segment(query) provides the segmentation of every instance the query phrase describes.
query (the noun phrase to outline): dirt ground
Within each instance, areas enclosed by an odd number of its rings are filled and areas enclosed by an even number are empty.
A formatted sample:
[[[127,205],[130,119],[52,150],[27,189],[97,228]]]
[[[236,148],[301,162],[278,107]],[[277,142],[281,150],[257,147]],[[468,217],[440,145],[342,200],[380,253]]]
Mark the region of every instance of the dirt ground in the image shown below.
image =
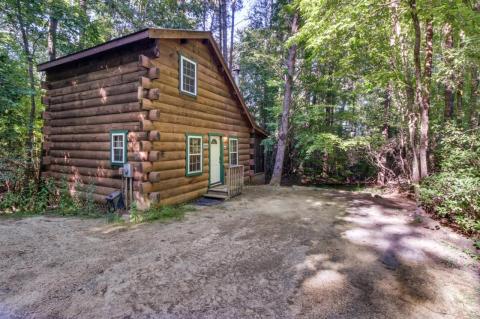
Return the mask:
[[[103,220],[90,220],[43,217],[0,221],[0,318],[480,318],[480,287],[479,264],[462,251],[467,248],[471,249],[471,242],[425,216],[414,218],[415,205],[411,202],[396,198],[380,198],[365,194],[345,191],[294,187],[273,189],[266,186],[248,187],[242,196],[214,207],[203,207],[187,214],[185,220],[166,223],[155,223],[129,227],[105,224]]]

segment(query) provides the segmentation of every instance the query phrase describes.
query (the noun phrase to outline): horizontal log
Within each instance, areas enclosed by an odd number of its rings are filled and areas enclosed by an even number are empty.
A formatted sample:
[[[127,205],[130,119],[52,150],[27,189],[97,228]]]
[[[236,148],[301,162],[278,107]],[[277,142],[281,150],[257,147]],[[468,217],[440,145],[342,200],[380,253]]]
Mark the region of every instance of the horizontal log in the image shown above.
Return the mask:
[[[185,151],[186,147],[186,143],[184,142],[153,142],[152,148],[153,150],[164,151]]]
[[[185,168],[181,168],[183,169],[178,169],[159,171],[154,171],[149,173],[148,176],[148,180],[153,183],[178,177],[185,176]]]
[[[58,135],[67,134],[72,134],[95,133],[104,133],[109,132],[112,130],[117,130],[140,131],[145,131],[140,128],[140,122],[125,122],[123,123],[100,124],[90,125],[67,126],[65,127],[45,127],[44,132],[46,134]]]
[[[48,156],[43,158],[43,163],[46,165],[59,165],[75,167],[93,168],[102,169],[107,169],[118,170],[118,167],[112,166],[110,160],[83,159],[72,158],[66,157],[60,157]],[[140,172],[142,173],[150,171],[152,168],[152,164],[149,162],[139,162],[129,161],[129,164],[131,164],[134,172]]]
[[[167,105],[171,105],[186,108],[191,108],[197,111],[202,111],[207,113],[226,117],[243,121],[245,120],[239,112],[226,109],[223,105],[220,107],[217,105],[212,105],[208,104],[200,103],[196,100],[186,99],[181,97],[177,94],[165,94],[162,92],[159,97],[158,101]]]
[[[83,167],[79,167],[68,165],[57,165],[53,164],[48,167],[48,170],[51,171],[70,174],[79,174],[85,176],[90,176],[110,178],[120,178],[121,176],[119,173],[118,169],[97,168]]]
[[[66,157],[58,157],[50,156],[48,157],[44,157],[44,164],[48,164],[67,165],[84,167],[97,168],[112,168],[110,160],[81,159],[72,158]]]
[[[147,116],[147,112],[131,112],[127,113],[123,113],[106,115],[92,116],[83,117],[75,118],[67,118],[52,120],[50,120],[48,124],[53,127],[62,126],[74,126],[83,125],[102,124],[119,123],[139,121],[144,120]]]
[[[120,179],[109,178],[101,177],[85,176],[77,174],[70,174],[48,171],[41,174],[43,175],[41,176],[54,178],[58,180],[64,180],[72,182],[77,182],[85,184],[92,184],[100,186],[113,188],[118,189],[122,189],[122,180]]]
[[[156,109],[155,109],[148,111],[148,120],[154,121],[159,119],[160,117],[160,110]]]
[[[157,160],[164,161],[168,161],[172,160],[185,159],[185,151],[158,151],[159,155],[159,159]]]
[[[110,142],[110,133],[85,133],[83,134],[79,134],[57,135],[46,135],[45,138],[46,140],[56,142]],[[134,142],[144,140],[148,140],[149,136],[147,132],[128,132],[127,137],[128,141]]]
[[[150,41],[148,42],[138,42],[129,46],[119,47],[110,52],[101,53],[93,59],[88,59],[82,63],[76,63],[76,67],[62,67],[54,72],[47,72],[47,80],[54,81],[63,79],[77,75],[82,75],[103,70],[113,70],[116,68],[120,68],[127,64],[135,61],[138,67],[138,55],[143,54],[150,57],[155,52],[153,43]]]
[[[245,133],[249,131],[247,127],[222,123],[222,122],[202,120],[203,119],[192,118],[187,116],[173,115],[165,113],[160,113],[158,121],[166,123],[175,124],[179,124],[202,128],[207,128],[215,130],[225,130],[239,132],[245,132]]]
[[[227,111],[240,114],[242,111],[241,106],[233,101],[226,102],[227,98],[220,101],[217,99],[213,98],[212,94],[205,92],[200,92],[200,88],[199,91],[195,98],[195,102],[199,103]],[[156,88],[161,91],[161,95],[168,95],[176,97],[185,97],[179,93],[179,89],[172,84],[163,83],[158,80],[154,80],[152,83],[152,90]],[[190,98],[185,100],[191,100]]]
[[[152,80],[154,79],[158,79],[160,76],[160,69],[156,67],[152,67],[148,69],[148,75],[147,73],[148,78]]]
[[[181,186],[159,192],[157,192],[160,200],[162,200],[160,199],[166,200],[169,198],[183,194],[189,193],[193,191],[200,190],[206,191],[206,190],[208,186],[208,180],[204,180],[199,182],[191,184]]]
[[[52,105],[70,102],[75,101],[99,98],[105,101],[111,96],[133,92],[137,92],[138,88],[138,82],[133,82],[131,83],[123,83],[121,84],[103,88],[84,91],[79,93],[75,93],[53,97],[50,97],[49,100],[50,104]]]
[[[110,151],[95,151],[73,150],[59,150],[51,149],[49,154],[51,157],[66,158],[84,159],[99,160],[110,160]],[[129,162],[137,162],[148,161],[151,159],[159,158],[158,152],[143,152],[140,151],[136,152],[128,152],[127,158]]]
[[[232,95],[230,90],[223,90],[220,88],[213,85],[208,84],[209,78],[202,73],[198,73],[198,82],[197,95],[231,106],[233,111],[235,107],[239,107],[238,101]],[[174,89],[179,87],[178,75],[174,77],[166,74],[162,74],[162,76],[155,81],[149,84],[152,87],[156,87],[163,88],[158,84],[164,84]],[[172,89],[170,92],[174,92]]]
[[[44,142],[45,149],[54,150],[79,150],[102,151],[110,151],[110,142]],[[128,151],[149,151],[152,146],[151,142],[147,141],[139,141],[137,142],[128,142],[127,149],[128,147]]]
[[[159,141],[161,137],[160,136],[160,132],[159,132],[155,130],[148,132],[148,137],[149,141]]]
[[[185,134],[179,133],[167,133],[161,132],[163,133],[159,133],[160,135],[160,139],[157,141],[164,142],[185,142]]]
[[[86,190],[90,190],[93,194],[101,195],[105,197],[113,192],[118,190],[119,189],[109,187],[99,186],[92,184],[84,184],[80,183],[66,182],[66,186],[70,189],[85,192]],[[65,182],[56,180],[54,180],[55,185],[60,188],[65,186]]]
[[[81,109],[89,107],[102,106],[120,104],[134,102],[138,102],[137,90],[134,92],[130,92],[124,93],[117,95],[110,96],[106,98],[100,97],[102,98],[84,99],[65,103],[57,104],[49,106],[48,110],[53,112],[54,111],[61,111],[75,109]]]
[[[140,77],[139,81],[139,85],[145,89],[150,89],[151,87],[151,83],[152,83],[150,79],[147,77],[141,76],[143,77]]]
[[[169,189],[195,183],[206,180],[208,180],[208,174],[203,174],[203,175],[192,177],[180,177],[167,180],[156,183],[147,182],[141,183],[140,189],[143,194]]]
[[[161,121],[157,121],[153,122],[149,121],[147,122],[149,129],[146,130],[151,130],[155,129],[161,132],[161,135],[163,132],[170,133],[196,133],[201,134],[216,133],[220,133],[226,136],[236,136],[240,138],[244,138],[249,136],[249,133],[238,131],[222,129],[217,129],[205,128],[197,126],[184,125],[180,124],[174,124],[166,122]]]
[[[79,85],[86,82],[104,79],[113,77],[118,75],[136,72],[141,70],[137,61],[136,61],[110,68],[78,75],[55,81],[47,81],[49,89],[55,89],[63,87],[70,86]]]
[[[153,162],[159,161],[160,159],[160,153],[162,152],[156,151],[151,151],[149,152],[148,153],[148,161]]]
[[[143,110],[150,110],[154,109],[153,103],[152,100],[147,99],[145,98],[141,98],[140,101],[141,105]]]
[[[183,168],[183,170],[186,166],[186,162],[184,158],[183,159],[179,159],[166,161],[161,161],[153,162],[152,164],[151,171],[159,171],[175,169],[179,169]]]
[[[144,68],[150,68],[151,66],[150,58],[145,55],[141,54],[139,57],[138,65]]]
[[[165,113],[172,115],[177,115],[200,119],[204,120],[215,121],[228,124],[234,125],[238,125],[247,127],[246,121],[231,118],[227,116],[222,116],[205,112],[205,108],[200,109],[196,109],[195,106],[185,107],[167,104],[155,101],[153,101],[152,108],[160,112]]]
[[[117,75],[107,78],[99,80],[95,80],[86,82],[79,84],[72,84],[68,86],[60,88],[47,91],[48,96],[52,97],[71,94],[84,92],[94,90],[104,89],[111,86],[114,86],[138,81],[141,76],[147,75],[147,70],[141,70],[130,73],[125,73]]]
[[[149,131],[154,130],[155,127],[152,121],[148,120],[141,120],[140,123],[140,130],[145,131]]]
[[[139,111],[143,108],[139,102],[131,102],[127,103],[101,106],[70,110],[55,112],[49,112],[49,119],[59,119],[68,118],[72,119],[74,118],[92,116],[112,114],[122,113],[126,113]]]

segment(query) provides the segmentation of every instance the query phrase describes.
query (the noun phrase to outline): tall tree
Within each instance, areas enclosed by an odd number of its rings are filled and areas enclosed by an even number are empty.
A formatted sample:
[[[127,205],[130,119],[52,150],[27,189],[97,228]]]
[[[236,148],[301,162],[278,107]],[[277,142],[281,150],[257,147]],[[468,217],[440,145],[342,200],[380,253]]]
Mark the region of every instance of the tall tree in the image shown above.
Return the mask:
[[[285,153],[287,141],[287,137],[289,126],[290,110],[292,102],[292,98],[293,78],[295,73],[295,69],[297,50],[297,44],[291,44],[288,50],[288,54],[286,62],[287,71],[285,75],[285,82],[283,104],[281,120],[279,127],[277,146],[277,150],[276,154],[274,167],[270,185],[280,185],[283,172],[283,166],[285,157]],[[291,27],[291,36],[295,36],[298,30],[298,19],[299,17],[298,12],[294,12],[290,25]]]
[[[444,62],[450,73],[447,77],[445,81],[444,88],[444,119],[449,120],[453,117],[454,109],[454,96],[453,92],[454,88],[454,83],[453,60],[452,54],[453,44],[453,34],[452,25],[447,22],[443,28],[443,38],[444,36],[443,45],[443,52]]]

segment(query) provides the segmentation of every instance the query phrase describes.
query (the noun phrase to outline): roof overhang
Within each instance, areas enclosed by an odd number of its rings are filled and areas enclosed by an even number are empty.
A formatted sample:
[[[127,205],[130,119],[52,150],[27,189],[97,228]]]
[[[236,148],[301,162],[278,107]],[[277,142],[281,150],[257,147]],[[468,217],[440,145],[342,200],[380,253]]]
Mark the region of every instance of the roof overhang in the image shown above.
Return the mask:
[[[162,29],[148,28],[104,43],[72,54],[67,55],[51,61],[39,64],[37,66],[38,71],[46,71],[52,68],[82,59],[86,58],[126,45],[147,39],[201,39],[208,40],[210,47],[220,63],[221,67],[234,91],[234,95],[238,98],[244,112],[252,126],[253,131],[267,137],[268,133],[257,124],[250,113],[237,86],[231,73],[211,32],[207,31],[200,31],[176,29]]]

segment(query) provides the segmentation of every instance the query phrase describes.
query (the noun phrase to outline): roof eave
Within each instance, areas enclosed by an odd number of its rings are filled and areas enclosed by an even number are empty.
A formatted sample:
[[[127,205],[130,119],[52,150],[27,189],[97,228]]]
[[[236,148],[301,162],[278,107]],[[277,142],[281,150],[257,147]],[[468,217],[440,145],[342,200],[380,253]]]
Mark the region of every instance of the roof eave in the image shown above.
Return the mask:
[[[149,38],[149,29],[145,29],[133,34],[128,35],[124,37],[118,38],[110,41],[91,48],[62,57],[55,60],[39,64],[37,66],[38,71],[42,72],[54,67],[71,62],[110,50],[118,47],[145,39]]]

